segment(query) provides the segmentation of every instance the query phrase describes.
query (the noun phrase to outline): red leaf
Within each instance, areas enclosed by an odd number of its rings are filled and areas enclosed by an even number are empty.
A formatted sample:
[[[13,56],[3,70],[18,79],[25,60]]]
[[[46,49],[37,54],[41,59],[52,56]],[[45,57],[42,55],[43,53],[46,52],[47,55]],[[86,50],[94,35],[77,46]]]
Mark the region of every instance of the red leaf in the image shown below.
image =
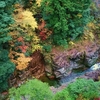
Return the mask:
[[[100,98],[96,98],[93,100],[100,100]]]
[[[19,42],[24,40],[23,37],[20,37],[17,39]]]

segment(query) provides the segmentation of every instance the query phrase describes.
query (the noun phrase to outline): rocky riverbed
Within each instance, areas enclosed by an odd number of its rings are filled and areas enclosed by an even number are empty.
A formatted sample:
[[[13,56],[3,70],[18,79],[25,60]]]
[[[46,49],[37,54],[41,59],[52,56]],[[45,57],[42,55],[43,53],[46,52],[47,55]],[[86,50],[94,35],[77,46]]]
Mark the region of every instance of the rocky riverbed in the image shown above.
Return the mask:
[[[52,72],[56,78],[59,78],[70,75],[73,71],[81,71],[81,72],[86,70],[90,68],[93,65],[98,62],[98,60],[100,57],[100,45],[95,41],[91,41],[87,40],[85,41],[79,41],[81,42],[73,45],[75,46],[70,47],[72,48],[61,50],[63,49],[57,48],[53,48],[51,55],[52,55],[51,58],[52,56],[52,60],[51,62],[53,63],[51,68],[51,66],[45,68],[45,71],[50,74],[52,75]]]

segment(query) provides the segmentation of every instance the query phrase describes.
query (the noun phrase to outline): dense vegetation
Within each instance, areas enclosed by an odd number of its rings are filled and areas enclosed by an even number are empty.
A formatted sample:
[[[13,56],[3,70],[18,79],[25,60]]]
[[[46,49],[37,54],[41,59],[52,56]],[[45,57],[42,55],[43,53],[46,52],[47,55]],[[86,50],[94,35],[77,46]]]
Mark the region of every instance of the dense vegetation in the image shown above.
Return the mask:
[[[14,99],[17,100],[22,100],[23,98],[25,99],[27,98],[29,100],[46,100],[44,99],[49,100],[93,100],[95,98],[100,96],[99,89],[100,91],[100,82],[94,82],[93,80],[81,79],[77,79],[77,81],[75,81],[75,82],[68,85],[68,87],[59,92],[54,95],[53,94],[50,90],[48,85],[46,83],[42,83],[42,82],[35,79],[33,80],[27,81],[26,83],[22,85],[18,88],[17,89],[15,88],[10,89],[9,94],[9,96],[10,100]]]
[[[53,44],[58,45],[67,45],[70,40],[74,40],[75,39],[83,34],[84,28],[85,27],[88,22],[89,24],[89,22],[91,18],[90,13],[90,8],[91,0],[79,0],[75,1],[71,0],[58,0],[54,2],[53,0],[43,0],[42,4],[41,5],[43,19],[44,19],[46,23],[46,27],[53,32],[50,36],[51,37],[49,37]]]
[[[63,46],[67,48],[70,42],[73,44],[73,40],[78,39],[84,34],[86,28],[88,31],[88,25],[94,25],[90,23],[93,19],[93,15],[92,17],[90,13],[91,9],[90,8],[92,0],[54,0],[4,0],[0,1],[0,20],[1,18],[0,25],[0,79],[0,93],[4,92],[6,90],[10,91],[9,92],[9,96],[7,100],[41,100],[93,100],[96,98],[100,97],[100,82],[95,82],[92,80],[82,79],[78,79],[74,82],[70,84],[64,89],[54,94],[52,92],[50,89],[49,85],[40,81],[36,79],[32,79],[33,76],[34,78],[34,70],[37,73],[41,72],[41,70],[45,70],[40,68],[40,61],[39,59],[37,64],[36,59],[37,58],[43,60],[42,62],[43,66],[42,65],[43,69],[45,64],[46,67],[53,67],[52,60],[50,52],[52,51],[52,48],[61,47]],[[12,85],[8,87],[8,81],[10,84],[9,80],[10,80]],[[99,26],[96,30],[100,32]],[[36,58],[34,56],[33,57],[34,52],[36,55]],[[32,78],[29,81],[28,78]],[[38,55],[42,55],[41,57]],[[49,72],[48,75],[49,77]],[[53,75],[51,78],[52,79]]]
[[[100,96],[99,91],[100,87],[99,89],[100,82],[95,82],[92,80],[82,79],[78,79],[73,83],[69,84],[68,87],[63,90],[59,92],[55,95],[55,100],[93,100],[95,98]]]
[[[10,100],[14,99],[15,100],[22,100],[24,97],[24,99],[33,100],[51,100],[53,95],[49,88],[49,87],[46,83],[42,83],[42,82],[35,79],[31,80],[28,81],[24,84],[18,88],[17,89],[15,88],[10,89],[9,93],[11,94],[9,96]]]
[[[8,56],[9,55],[9,51],[10,47],[9,49],[9,45],[8,43],[10,39],[11,41],[11,37],[8,33],[10,32],[9,26],[10,28],[10,26],[14,21],[13,22],[13,17],[11,16],[12,14],[13,8],[12,4],[13,5],[15,1],[13,0],[4,0],[0,1],[0,17],[1,21],[0,22],[0,92],[7,89],[8,85],[8,79],[10,75],[14,72],[15,66],[10,60]]]

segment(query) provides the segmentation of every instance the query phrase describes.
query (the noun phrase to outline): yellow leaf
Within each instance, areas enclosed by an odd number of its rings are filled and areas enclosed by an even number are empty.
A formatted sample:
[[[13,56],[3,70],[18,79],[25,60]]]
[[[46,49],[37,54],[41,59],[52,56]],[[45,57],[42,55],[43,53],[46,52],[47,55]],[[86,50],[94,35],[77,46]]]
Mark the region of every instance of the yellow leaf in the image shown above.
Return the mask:
[[[75,43],[71,41],[68,43],[71,45],[75,45]]]
[[[22,21],[24,25],[30,25],[34,30],[37,26],[37,23],[34,17],[33,16],[32,12],[31,12],[27,10],[22,12],[23,17]]]
[[[89,32],[89,35],[91,39],[94,39],[94,36],[92,32]]]
[[[37,3],[39,7],[42,0],[36,0],[36,5]]]
[[[77,17],[81,18],[82,16],[83,15],[79,13],[78,12]]]

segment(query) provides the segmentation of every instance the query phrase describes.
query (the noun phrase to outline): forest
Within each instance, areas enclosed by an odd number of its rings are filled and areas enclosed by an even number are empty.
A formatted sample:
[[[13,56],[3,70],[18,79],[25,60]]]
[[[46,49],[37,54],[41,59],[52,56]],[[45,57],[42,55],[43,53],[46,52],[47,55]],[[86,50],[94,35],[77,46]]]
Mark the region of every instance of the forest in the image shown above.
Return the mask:
[[[0,100],[100,100],[100,0],[0,0]]]

